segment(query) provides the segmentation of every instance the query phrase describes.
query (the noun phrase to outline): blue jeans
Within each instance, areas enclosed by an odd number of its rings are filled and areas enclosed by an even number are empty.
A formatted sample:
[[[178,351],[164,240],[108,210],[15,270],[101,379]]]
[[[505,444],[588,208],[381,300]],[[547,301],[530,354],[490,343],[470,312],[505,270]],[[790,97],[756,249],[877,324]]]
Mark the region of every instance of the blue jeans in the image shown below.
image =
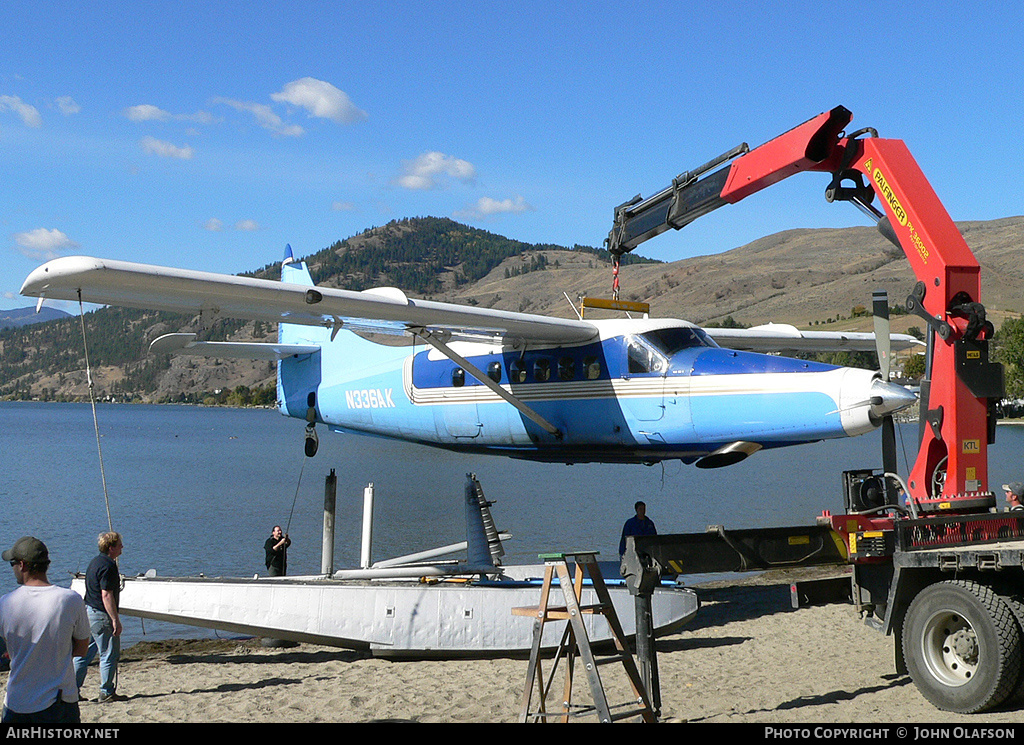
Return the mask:
[[[76,678],[79,689],[84,685],[88,666],[98,653],[101,679],[100,689],[102,694],[110,695],[115,692],[117,666],[120,654],[120,636],[113,635],[113,622],[106,612],[87,606],[91,632],[91,640],[85,656],[74,659]]]

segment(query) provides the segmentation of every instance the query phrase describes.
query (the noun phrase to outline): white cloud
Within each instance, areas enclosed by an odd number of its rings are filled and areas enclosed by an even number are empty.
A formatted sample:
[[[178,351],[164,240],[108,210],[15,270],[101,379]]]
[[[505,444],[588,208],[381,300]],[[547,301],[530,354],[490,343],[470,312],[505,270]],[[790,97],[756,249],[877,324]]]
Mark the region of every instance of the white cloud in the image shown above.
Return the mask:
[[[208,112],[200,110],[193,114],[173,114],[156,106],[149,104],[142,104],[126,108],[124,113],[127,118],[134,122],[178,120],[203,124],[212,124],[219,120]]]
[[[271,95],[271,99],[276,102],[283,102],[304,108],[309,112],[310,116],[329,119],[340,124],[349,124],[365,120],[369,117],[366,112],[356,107],[350,99],[348,95],[331,84],[311,77],[306,77],[287,83],[280,92]]]
[[[34,107],[21,101],[20,97],[14,96],[2,95],[0,98],[0,111],[12,111],[20,117],[25,125],[36,128],[42,126],[42,120],[38,110]]]
[[[71,96],[63,96],[56,99],[55,103],[60,113],[65,116],[69,116],[81,112],[81,107]]]
[[[356,210],[356,206],[353,202],[340,200],[332,202],[331,207],[332,211],[345,212],[352,212]]]
[[[449,156],[439,152],[433,151],[422,154],[414,160],[405,162],[402,174],[395,180],[403,188],[414,190],[428,190],[438,187],[438,176],[446,176],[465,183],[474,183],[476,175],[475,167],[467,161]]]
[[[144,152],[157,155],[163,157],[170,157],[187,160],[192,159],[194,152],[190,146],[179,147],[171,143],[147,136],[141,140],[140,144]]]
[[[261,230],[261,226],[257,221],[250,219],[245,219],[235,223],[233,229],[238,231],[251,232]],[[217,218],[211,218],[202,225],[203,229],[212,232],[222,232],[225,228],[224,222]]]
[[[488,197],[484,197],[480,198],[473,209],[474,213],[481,216],[486,216],[511,213],[516,214],[534,210],[535,209],[520,196],[509,199],[498,200]]]
[[[176,118],[187,121],[203,124],[212,124],[221,120],[208,112],[200,110],[195,113],[190,115],[178,115]]]
[[[145,104],[133,106],[125,110],[125,114],[128,119],[135,122],[152,121],[165,121],[171,118],[170,113],[153,105]]]
[[[214,99],[214,103],[224,104],[234,108],[238,111],[251,113],[259,125],[277,134],[284,136],[300,136],[304,134],[304,130],[299,125],[287,125],[268,105],[219,97]]]
[[[62,232],[55,229],[38,228],[34,230],[13,234],[16,249],[25,256],[35,260],[49,260],[59,257],[63,251],[76,249],[78,245]]]

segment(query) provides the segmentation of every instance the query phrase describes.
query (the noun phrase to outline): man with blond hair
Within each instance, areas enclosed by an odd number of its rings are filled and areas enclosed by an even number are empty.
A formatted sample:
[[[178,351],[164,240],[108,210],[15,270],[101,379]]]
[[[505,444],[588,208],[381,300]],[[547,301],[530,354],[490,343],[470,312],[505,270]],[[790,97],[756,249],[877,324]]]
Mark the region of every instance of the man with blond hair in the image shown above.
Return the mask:
[[[99,553],[92,561],[87,569],[85,583],[85,602],[91,628],[91,640],[86,654],[75,659],[76,678],[79,690],[84,683],[88,666],[98,653],[101,680],[98,701],[102,702],[125,699],[116,693],[117,667],[120,654],[120,636],[123,629],[119,614],[120,575],[116,561],[123,551],[123,543],[121,537],[116,531],[99,534],[98,541]]]

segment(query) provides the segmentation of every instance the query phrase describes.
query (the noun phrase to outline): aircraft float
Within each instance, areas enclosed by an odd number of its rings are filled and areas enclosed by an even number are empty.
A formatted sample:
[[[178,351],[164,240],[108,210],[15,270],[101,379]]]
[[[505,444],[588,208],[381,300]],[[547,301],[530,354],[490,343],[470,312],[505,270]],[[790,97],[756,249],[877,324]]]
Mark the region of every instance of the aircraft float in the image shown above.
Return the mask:
[[[153,341],[152,352],[277,360],[279,411],[307,422],[306,454],[315,454],[317,423],[339,432],[388,437],[456,450],[551,462],[656,463],[670,458],[708,468],[733,464],[760,450],[865,434],[917,400],[913,393],[887,379],[887,372],[838,366],[764,353],[768,351],[876,350],[876,336],[884,336],[895,349],[920,343],[911,336],[880,334],[800,331],[791,326],[771,324],[750,329],[706,329],[682,320],[641,317],[603,319],[559,318],[411,298],[395,287],[356,291],[316,286],[305,262],[295,260],[289,246],[278,281],[79,256],[57,258],[32,271],[21,289],[22,295],[201,315],[204,322],[226,317],[279,323],[278,343],[199,342],[193,334],[170,334]],[[682,225],[722,203],[724,177],[776,147],[777,139],[750,152],[745,146],[675,180],[670,188],[646,201],[638,198],[618,208],[609,246],[616,258],[649,237]],[[789,142],[836,137],[834,115],[841,107],[783,135]],[[805,145],[772,173],[762,174],[760,187],[818,164]],[[734,157],[734,164],[702,180],[703,173]],[[743,197],[757,186],[745,182]],[[608,307],[631,307],[614,299]]]

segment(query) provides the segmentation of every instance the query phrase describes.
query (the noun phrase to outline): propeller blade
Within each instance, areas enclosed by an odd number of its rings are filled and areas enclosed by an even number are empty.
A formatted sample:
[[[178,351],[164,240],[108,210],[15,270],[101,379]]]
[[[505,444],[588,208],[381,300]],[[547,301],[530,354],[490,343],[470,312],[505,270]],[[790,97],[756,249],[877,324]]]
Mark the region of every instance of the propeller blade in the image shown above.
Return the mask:
[[[882,446],[883,468],[885,473],[897,473],[897,462],[896,439],[894,420],[891,414],[883,418],[881,427],[882,435]]]
[[[887,294],[886,290],[875,290],[872,299],[876,349],[882,380],[888,383],[891,364],[891,349],[889,311]],[[893,417],[890,413],[882,419],[881,427],[882,435],[882,453],[883,473],[896,473],[898,465],[895,426]],[[887,492],[895,487],[886,479]]]
[[[886,290],[875,290],[873,294],[873,311],[876,348],[880,370],[884,381],[889,381],[891,354],[889,313],[887,294]]]

